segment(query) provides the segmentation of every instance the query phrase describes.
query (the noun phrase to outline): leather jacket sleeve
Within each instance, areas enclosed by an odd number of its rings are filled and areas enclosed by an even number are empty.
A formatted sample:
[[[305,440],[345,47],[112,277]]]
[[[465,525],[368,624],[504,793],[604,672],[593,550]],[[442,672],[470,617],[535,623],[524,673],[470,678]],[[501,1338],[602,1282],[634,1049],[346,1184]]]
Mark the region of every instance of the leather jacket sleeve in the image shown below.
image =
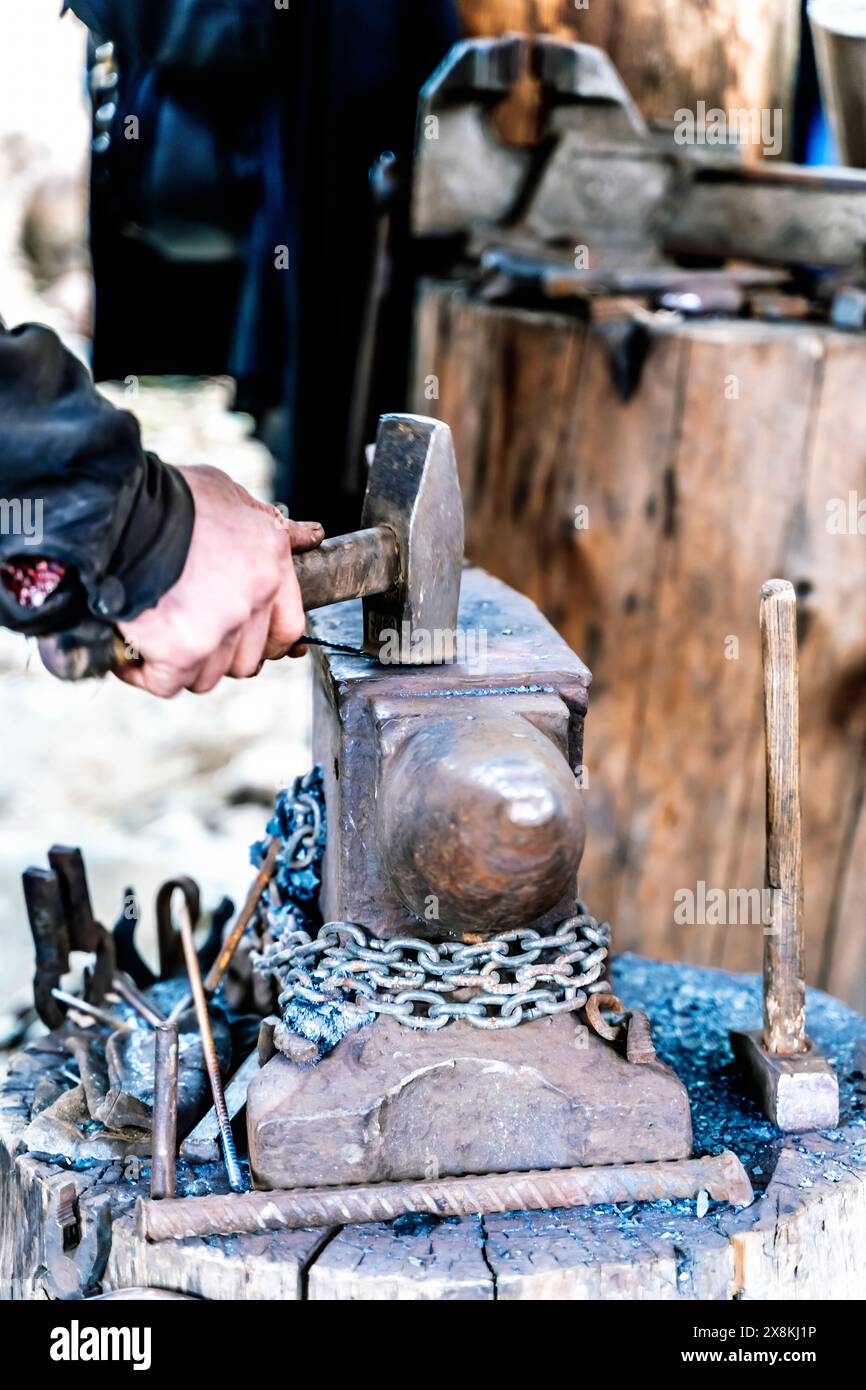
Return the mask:
[[[153,605],[181,576],[189,546],[194,518],[193,498],[181,474],[142,449],[138,423],[130,413],[116,409],[96,391],[89,373],[48,328],[28,324],[7,332],[0,322],[0,581],[3,566],[46,558],[58,564],[65,576],[57,589],[38,607],[22,607],[6,582],[0,583],[0,623],[33,636],[66,631],[92,615],[107,622],[133,618]]]

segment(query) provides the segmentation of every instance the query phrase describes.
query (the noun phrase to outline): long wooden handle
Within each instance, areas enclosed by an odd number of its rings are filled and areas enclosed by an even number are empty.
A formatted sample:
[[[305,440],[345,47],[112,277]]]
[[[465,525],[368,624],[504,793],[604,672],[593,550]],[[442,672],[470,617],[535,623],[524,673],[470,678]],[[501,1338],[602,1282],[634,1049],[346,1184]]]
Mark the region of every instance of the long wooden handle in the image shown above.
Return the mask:
[[[386,593],[395,587],[400,577],[400,557],[398,540],[391,526],[384,525],[325,540],[317,549],[293,556],[293,561],[305,612],[350,599]],[[141,663],[129,650],[116,629],[95,624],[88,624],[87,641],[75,641],[76,633],[39,640],[40,652],[44,664],[51,673],[67,682],[105,676],[110,671],[119,674]]]
[[[766,884],[772,895],[772,925],[764,937],[764,1044],[770,1052],[789,1056],[806,1050],[802,850],[799,775],[799,723],[798,658],[796,596],[792,585],[784,580],[771,580],[762,587],[760,607],[764,685],[764,710],[766,745]]]

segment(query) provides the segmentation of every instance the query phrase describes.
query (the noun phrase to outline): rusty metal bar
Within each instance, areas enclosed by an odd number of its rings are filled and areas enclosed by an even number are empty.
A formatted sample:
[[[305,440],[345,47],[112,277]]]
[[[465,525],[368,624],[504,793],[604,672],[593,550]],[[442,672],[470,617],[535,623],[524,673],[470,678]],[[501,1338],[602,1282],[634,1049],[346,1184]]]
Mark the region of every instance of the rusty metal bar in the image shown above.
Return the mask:
[[[656,1053],[653,1041],[650,1022],[646,1013],[641,1010],[633,1010],[630,1014],[627,1027],[626,1044],[626,1050],[627,1060],[631,1063],[641,1065],[648,1064],[656,1059]]]
[[[212,994],[219,986],[225,975],[246,928],[253,919],[262,895],[266,890],[274,871],[281,846],[279,838],[275,837],[270,844],[264,861],[251,886],[246,899],[230,934],[226,939],[216,960],[208,973],[204,983],[205,990]]]
[[[151,1199],[156,1200],[174,1198],[176,1186],[179,1039],[177,1026],[164,1022],[155,1029],[155,1081],[153,1115],[152,1146]]]
[[[53,988],[50,993],[55,999],[72,1010],[91,1017],[109,1027],[119,1031],[130,1029],[132,1025],[104,1009],[87,1001],[58,988]]]
[[[114,993],[127,1004],[153,1029],[159,1029],[166,1021],[165,1016],[150,1003],[127,978],[118,972],[114,975],[111,988]]]
[[[232,1191],[244,1194],[246,1185],[238,1162],[230,1120],[226,1104],[219,1064],[210,1023],[206,994],[196,951],[192,923],[185,900],[178,913],[179,928],[202,1044],[221,1140],[225,1165]]]
[[[635,1201],[694,1198],[703,1190],[713,1199],[747,1207],[753,1199],[752,1185],[738,1158],[729,1151],[717,1156],[691,1160],[449,1178],[433,1181],[391,1183],[367,1186],[250,1193],[242,1196],[212,1196],[153,1203],[140,1199],[137,1205],[137,1232],[149,1241],[390,1221],[402,1215],[423,1212],[442,1217]]]
[[[272,877],[281,845],[276,837],[270,844],[264,862],[256,875],[230,934],[225,940],[217,957],[204,980],[204,989],[207,994],[213,994],[222,982],[245,931],[257,911],[260,900]],[[176,1023],[193,1003],[192,994],[183,997],[171,1011],[169,1021]]]

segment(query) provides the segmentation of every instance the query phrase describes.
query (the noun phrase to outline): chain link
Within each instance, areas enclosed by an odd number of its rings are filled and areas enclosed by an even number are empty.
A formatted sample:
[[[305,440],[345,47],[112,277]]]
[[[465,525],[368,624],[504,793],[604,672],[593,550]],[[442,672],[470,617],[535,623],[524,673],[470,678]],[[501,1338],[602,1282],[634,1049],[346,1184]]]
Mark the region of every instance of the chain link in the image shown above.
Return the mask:
[[[459,1018],[483,1030],[509,1028],[540,1017],[583,1009],[590,993],[607,993],[606,970],[610,939],[610,926],[600,923],[579,903],[575,914],[546,935],[529,928],[519,929],[473,944],[402,937],[381,939],[354,923],[327,922],[314,937],[273,915],[270,924],[275,940],[252,958],[256,970],[277,980],[282,991],[278,1001],[284,1010],[294,999],[309,1005],[335,1004],[358,1011],[359,1021],[371,1014],[387,1014],[405,1026],[434,1032]]]

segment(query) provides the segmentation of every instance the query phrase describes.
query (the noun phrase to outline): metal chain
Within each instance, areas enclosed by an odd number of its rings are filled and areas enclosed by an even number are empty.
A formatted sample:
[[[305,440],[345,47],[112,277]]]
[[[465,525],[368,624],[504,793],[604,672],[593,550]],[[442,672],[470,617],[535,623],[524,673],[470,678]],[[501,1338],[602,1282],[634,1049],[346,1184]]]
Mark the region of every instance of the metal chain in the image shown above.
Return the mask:
[[[299,929],[284,909],[269,916],[275,940],[252,958],[256,970],[277,979],[281,988],[279,1003],[284,1010],[294,999],[311,1006],[333,1004],[357,1011],[359,1024],[374,1014],[388,1014],[407,1027],[434,1032],[458,1018],[483,1029],[510,1028],[539,1017],[582,1009],[590,993],[607,993],[606,971],[611,927],[595,920],[580,903],[575,914],[546,935],[529,928],[517,929],[476,944],[424,940],[406,936],[383,940],[355,923],[327,922],[314,937]]]

